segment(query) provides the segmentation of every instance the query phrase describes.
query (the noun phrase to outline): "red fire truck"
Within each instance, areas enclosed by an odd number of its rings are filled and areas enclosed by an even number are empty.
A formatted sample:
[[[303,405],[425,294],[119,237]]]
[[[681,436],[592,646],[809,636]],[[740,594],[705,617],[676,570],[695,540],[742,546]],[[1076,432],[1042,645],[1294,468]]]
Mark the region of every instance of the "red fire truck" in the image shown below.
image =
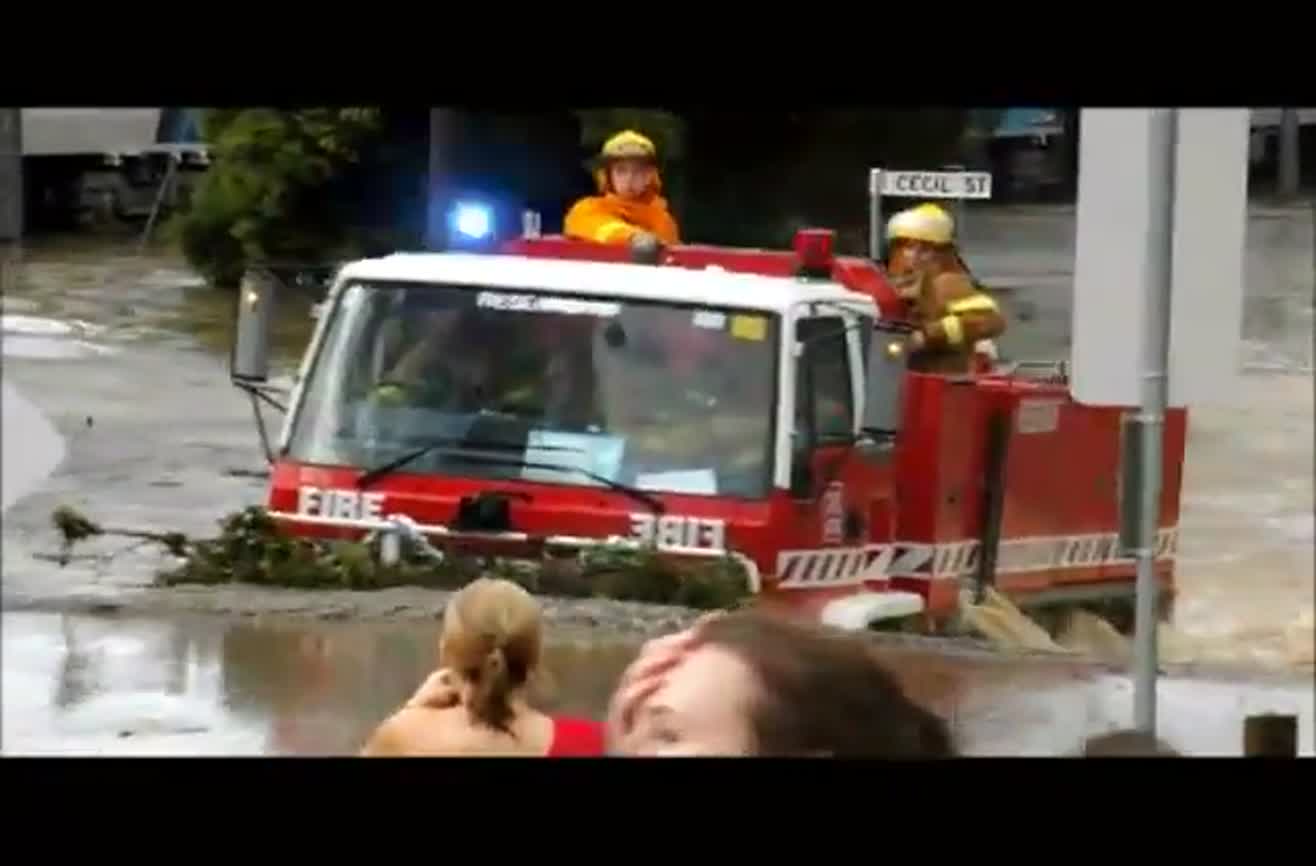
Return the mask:
[[[990,586],[1027,608],[1095,604],[1132,611],[1134,564],[1120,549],[1118,499],[1123,411],[1077,405],[1058,365],[1016,365],[969,377],[912,373],[905,364],[909,327],[900,301],[872,260],[832,255],[832,232],[801,231],[791,252],[678,245],[641,264],[628,249],[550,237],[517,238],[493,252],[400,254],[349,263],[336,274],[294,384],[282,435],[269,450],[273,466],[267,508],[288,532],[317,537],[356,537],[409,529],[436,545],[529,557],[608,544],[649,546],[675,558],[736,557],[759,598],[850,629],[916,623],[933,630],[952,621],[964,593]],[[243,290],[233,362],[234,382],[251,391],[266,380],[271,285],[251,282]],[[1164,599],[1171,596],[1186,418],[1181,410],[1168,416],[1157,564]]]

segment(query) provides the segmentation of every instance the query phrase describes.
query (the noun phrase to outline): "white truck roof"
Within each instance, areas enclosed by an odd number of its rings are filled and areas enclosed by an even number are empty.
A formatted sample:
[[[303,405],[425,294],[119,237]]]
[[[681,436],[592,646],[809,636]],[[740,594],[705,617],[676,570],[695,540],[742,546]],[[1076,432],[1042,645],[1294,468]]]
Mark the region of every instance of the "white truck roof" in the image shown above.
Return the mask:
[[[597,262],[506,255],[447,253],[401,253],[382,258],[361,260],[343,266],[339,279],[440,283],[569,293],[583,296],[645,300],[784,313],[797,304],[822,301],[864,306],[874,305],[867,296],[826,280],[804,280],[725,271],[714,268],[697,270],[679,267]]]

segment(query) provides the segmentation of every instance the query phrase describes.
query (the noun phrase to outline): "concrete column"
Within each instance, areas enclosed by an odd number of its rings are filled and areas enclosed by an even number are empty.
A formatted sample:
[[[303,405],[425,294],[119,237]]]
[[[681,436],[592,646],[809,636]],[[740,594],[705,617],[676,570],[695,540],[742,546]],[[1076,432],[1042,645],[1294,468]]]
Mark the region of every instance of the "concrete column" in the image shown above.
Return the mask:
[[[22,239],[24,209],[21,108],[0,108],[0,242],[13,242]]]
[[[1300,180],[1299,143],[1299,120],[1297,108],[1281,109],[1278,146],[1278,173],[1277,192],[1280,198],[1291,199],[1298,197]]]
[[[459,119],[453,109],[430,108],[430,126],[426,208],[425,247],[431,250],[441,249],[446,242],[447,201],[450,197],[452,152],[459,130]]]

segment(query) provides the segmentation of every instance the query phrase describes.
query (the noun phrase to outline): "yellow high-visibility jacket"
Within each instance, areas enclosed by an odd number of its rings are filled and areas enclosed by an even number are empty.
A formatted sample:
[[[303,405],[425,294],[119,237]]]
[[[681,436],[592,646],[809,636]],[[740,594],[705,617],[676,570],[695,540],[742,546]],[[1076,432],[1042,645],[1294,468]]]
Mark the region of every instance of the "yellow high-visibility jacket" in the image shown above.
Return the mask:
[[[967,274],[955,270],[925,277],[915,303],[925,343],[923,349],[912,358],[915,369],[940,372],[968,372],[972,369],[975,343],[997,337],[1006,330],[1006,322],[993,298],[979,289]]]
[[[627,244],[638,231],[650,232],[666,245],[680,243],[678,227],[668,208],[666,200],[656,195],[644,201],[630,201],[611,193],[580,199],[567,213],[564,223],[564,234],[569,237],[603,243]]]

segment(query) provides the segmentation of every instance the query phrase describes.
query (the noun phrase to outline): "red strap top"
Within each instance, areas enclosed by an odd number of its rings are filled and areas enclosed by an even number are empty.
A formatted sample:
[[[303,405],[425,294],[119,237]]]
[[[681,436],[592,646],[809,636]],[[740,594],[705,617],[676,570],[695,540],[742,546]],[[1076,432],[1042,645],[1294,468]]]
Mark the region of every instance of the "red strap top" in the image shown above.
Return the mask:
[[[555,717],[553,741],[547,754],[548,757],[595,757],[605,755],[604,725],[591,720],[567,717]]]

